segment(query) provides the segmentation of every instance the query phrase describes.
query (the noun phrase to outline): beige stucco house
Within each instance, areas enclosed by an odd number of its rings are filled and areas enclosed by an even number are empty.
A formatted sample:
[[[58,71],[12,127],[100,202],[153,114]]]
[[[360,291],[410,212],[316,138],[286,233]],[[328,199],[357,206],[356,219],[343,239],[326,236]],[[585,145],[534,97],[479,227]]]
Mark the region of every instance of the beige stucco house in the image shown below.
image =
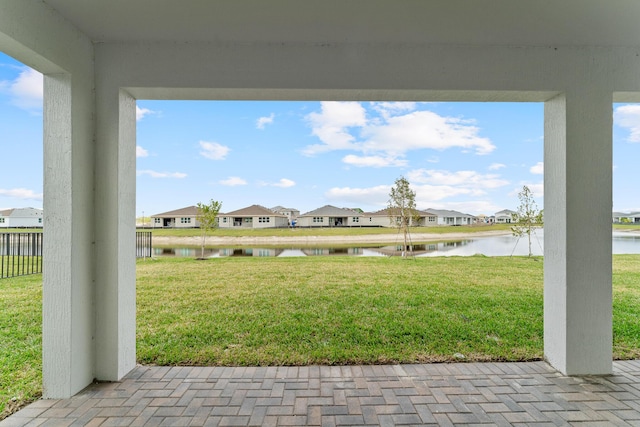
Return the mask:
[[[364,225],[362,222],[363,215],[361,212],[350,209],[334,207],[330,205],[326,205],[322,207],[306,213],[299,216],[297,222],[297,226],[302,227],[331,227],[354,226],[360,226]]]
[[[289,218],[288,216],[259,205],[251,205],[251,206],[219,215],[218,220],[220,228],[285,228],[289,226]]]
[[[167,212],[154,215],[151,216],[151,224],[152,228],[199,228],[199,223],[197,220],[198,210],[196,206],[187,207]]]

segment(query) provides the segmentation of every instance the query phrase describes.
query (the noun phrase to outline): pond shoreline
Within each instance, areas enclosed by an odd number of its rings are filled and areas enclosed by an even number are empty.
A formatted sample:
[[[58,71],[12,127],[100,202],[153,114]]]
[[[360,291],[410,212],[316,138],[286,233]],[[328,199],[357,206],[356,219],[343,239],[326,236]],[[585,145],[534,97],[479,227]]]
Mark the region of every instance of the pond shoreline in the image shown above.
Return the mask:
[[[402,241],[402,234],[394,234],[325,236],[244,236],[238,237],[209,235],[206,239],[206,246],[218,246],[233,245],[237,246],[260,245],[286,245],[290,244],[307,246],[331,244],[359,244],[394,243]],[[415,244],[429,242],[435,242],[470,239],[484,237],[511,235],[510,230],[489,230],[485,231],[467,233],[463,232],[443,233],[410,233],[411,241]],[[199,246],[201,242],[201,236],[153,236],[153,246]]]

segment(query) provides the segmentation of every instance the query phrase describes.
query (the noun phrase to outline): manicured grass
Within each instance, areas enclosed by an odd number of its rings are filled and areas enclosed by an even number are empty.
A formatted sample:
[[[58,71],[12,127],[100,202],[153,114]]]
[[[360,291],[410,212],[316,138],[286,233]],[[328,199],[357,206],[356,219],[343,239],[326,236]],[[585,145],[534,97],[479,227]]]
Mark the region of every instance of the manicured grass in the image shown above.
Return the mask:
[[[42,340],[41,328],[42,318],[41,312],[42,290],[42,275],[32,275],[0,280],[0,419],[26,403],[40,397],[42,390],[42,360],[41,356]]]
[[[182,258],[138,261],[137,285],[138,305],[137,351],[140,363],[159,364],[243,365],[283,365],[418,362],[464,360],[534,360],[542,358],[542,291],[543,263],[540,259],[498,257],[436,258],[409,260],[393,258],[309,257],[305,258],[223,258],[200,261]],[[0,280],[0,419],[15,407],[38,397],[41,391],[41,275]],[[640,255],[616,255],[614,259],[614,358],[640,358]]]
[[[359,364],[455,360],[458,353],[470,360],[529,360],[542,358],[542,262],[521,258],[448,258],[405,260],[398,258],[309,258],[236,259],[227,258],[204,261],[185,259],[168,259],[138,263],[138,357],[141,362],[154,364],[251,365]]]
[[[237,237],[248,236],[252,237],[269,236],[281,237],[290,236],[353,236],[387,234],[398,234],[397,228],[370,227],[335,227],[333,228],[302,228],[242,229],[233,229],[219,228],[210,234],[212,236]],[[466,233],[471,233],[495,230],[510,230],[510,224],[495,224],[493,225],[453,226],[425,227],[414,227],[410,230],[412,234],[424,233],[435,234]],[[182,237],[201,236],[201,231],[198,229],[139,229],[139,231],[152,231],[154,236],[175,236]]]

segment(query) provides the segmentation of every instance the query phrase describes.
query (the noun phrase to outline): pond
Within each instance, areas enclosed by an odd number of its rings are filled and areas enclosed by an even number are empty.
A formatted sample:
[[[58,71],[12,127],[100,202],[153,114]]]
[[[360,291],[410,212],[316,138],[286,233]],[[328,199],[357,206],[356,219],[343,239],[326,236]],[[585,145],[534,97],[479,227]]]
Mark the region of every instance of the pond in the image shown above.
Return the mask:
[[[362,245],[332,247],[328,246],[298,247],[271,246],[251,247],[206,247],[205,252],[205,257],[286,257],[321,256],[400,256],[402,252],[402,242],[396,244]],[[461,240],[424,243],[417,243],[412,245],[414,256],[419,257],[448,256],[470,256],[478,254],[488,256],[526,256],[528,252],[528,239],[506,235],[504,236],[478,237]],[[612,232],[612,249],[614,254],[640,254],[640,233],[622,232]],[[183,247],[177,248],[153,247],[153,256],[199,257],[202,250],[198,247]],[[537,230],[531,239],[531,247],[533,255],[543,255],[544,235],[543,230]]]

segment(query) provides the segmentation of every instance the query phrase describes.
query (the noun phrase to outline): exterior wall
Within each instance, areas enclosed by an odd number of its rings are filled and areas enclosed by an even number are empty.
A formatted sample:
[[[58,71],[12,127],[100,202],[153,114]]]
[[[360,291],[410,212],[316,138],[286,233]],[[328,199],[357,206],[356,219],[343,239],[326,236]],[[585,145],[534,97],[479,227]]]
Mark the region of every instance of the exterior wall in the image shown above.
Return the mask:
[[[219,218],[219,228],[253,228],[257,229],[272,228],[285,228],[289,226],[289,220],[287,217],[273,216],[237,217],[224,215]],[[242,218],[240,225],[236,225],[235,218]],[[259,218],[269,218],[268,222],[261,222]],[[247,221],[248,218],[251,221]]]

